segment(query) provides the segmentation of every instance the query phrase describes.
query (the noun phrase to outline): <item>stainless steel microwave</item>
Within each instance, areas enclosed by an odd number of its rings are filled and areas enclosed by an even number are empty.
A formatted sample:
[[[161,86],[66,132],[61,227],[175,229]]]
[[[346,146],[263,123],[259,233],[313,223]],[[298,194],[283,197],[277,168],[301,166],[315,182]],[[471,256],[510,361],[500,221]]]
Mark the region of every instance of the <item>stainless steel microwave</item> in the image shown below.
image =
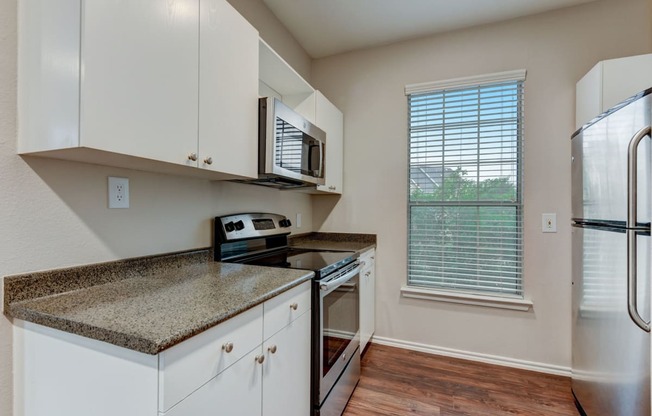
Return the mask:
[[[276,98],[270,97],[259,98],[259,179],[255,183],[282,188],[290,188],[320,185],[324,185],[326,133],[300,115],[292,109]]]

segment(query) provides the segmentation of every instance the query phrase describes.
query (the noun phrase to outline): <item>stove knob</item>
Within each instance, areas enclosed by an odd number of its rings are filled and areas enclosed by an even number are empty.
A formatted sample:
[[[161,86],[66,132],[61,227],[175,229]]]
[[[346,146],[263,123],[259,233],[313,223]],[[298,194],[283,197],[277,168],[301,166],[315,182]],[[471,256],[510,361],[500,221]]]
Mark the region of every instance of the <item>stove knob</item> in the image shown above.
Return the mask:
[[[291,224],[289,219],[283,219],[279,221],[280,228],[281,227],[290,227],[291,225]]]
[[[234,225],[236,230],[241,230],[245,228],[244,224],[242,220],[240,220],[234,223]]]
[[[233,222],[229,222],[229,223],[224,224],[224,228],[226,232],[231,232],[235,230],[235,226]]]

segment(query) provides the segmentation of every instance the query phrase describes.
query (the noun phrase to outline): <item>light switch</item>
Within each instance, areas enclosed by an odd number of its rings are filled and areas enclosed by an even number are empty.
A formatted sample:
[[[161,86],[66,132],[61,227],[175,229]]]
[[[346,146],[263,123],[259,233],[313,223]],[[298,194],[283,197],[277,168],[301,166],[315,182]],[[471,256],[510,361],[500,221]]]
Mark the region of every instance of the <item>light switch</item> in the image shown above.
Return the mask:
[[[545,233],[556,233],[557,231],[556,220],[556,213],[546,213],[542,214],[542,232]]]

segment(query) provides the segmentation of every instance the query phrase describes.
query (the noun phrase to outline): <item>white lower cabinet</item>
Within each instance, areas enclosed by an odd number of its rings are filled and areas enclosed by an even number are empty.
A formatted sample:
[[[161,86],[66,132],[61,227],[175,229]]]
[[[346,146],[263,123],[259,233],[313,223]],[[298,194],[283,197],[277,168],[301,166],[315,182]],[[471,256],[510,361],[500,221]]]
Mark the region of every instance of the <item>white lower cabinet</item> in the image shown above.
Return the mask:
[[[375,330],[375,248],[367,251],[360,256],[360,261],[365,263],[360,272],[360,332],[361,336],[360,347],[360,351],[363,351],[369,342]]]
[[[244,416],[257,415],[261,413],[262,403],[262,365],[257,361],[262,354],[260,346],[212,379],[188,397],[163,414],[167,416],[213,416],[217,415]]]
[[[156,355],[150,355],[24,321],[15,320],[15,378],[16,416],[212,416],[216,415],[257,416],[307,416],[310,412],[310,342],[311,330],[310,297],[311,282],[308,281]]]
[[[263,416],[310,415],[310,372],[303,369],[310,368],[310,341],[311,319],[310,313],[305,313],[264,342],[263,347],[265,358],[263,366]]]

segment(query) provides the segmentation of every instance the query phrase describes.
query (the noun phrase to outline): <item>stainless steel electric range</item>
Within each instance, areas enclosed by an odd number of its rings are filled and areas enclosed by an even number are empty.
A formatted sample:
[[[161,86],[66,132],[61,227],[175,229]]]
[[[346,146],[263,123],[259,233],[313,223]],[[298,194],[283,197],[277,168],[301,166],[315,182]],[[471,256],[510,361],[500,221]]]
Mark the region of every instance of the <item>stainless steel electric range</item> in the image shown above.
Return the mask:
[[[291,223],[286,217],[277,214],[245,213],[214,218],[214,256],[216,261],[240,263],[265,266],[312,270],[315,274],[312,284],[311,387],[311,402],[314,416],[340,416],[344,409],[360,377],[359,324],[359,273],[361,266],[356,252],[293,248],[288,245],[287,237]]]

